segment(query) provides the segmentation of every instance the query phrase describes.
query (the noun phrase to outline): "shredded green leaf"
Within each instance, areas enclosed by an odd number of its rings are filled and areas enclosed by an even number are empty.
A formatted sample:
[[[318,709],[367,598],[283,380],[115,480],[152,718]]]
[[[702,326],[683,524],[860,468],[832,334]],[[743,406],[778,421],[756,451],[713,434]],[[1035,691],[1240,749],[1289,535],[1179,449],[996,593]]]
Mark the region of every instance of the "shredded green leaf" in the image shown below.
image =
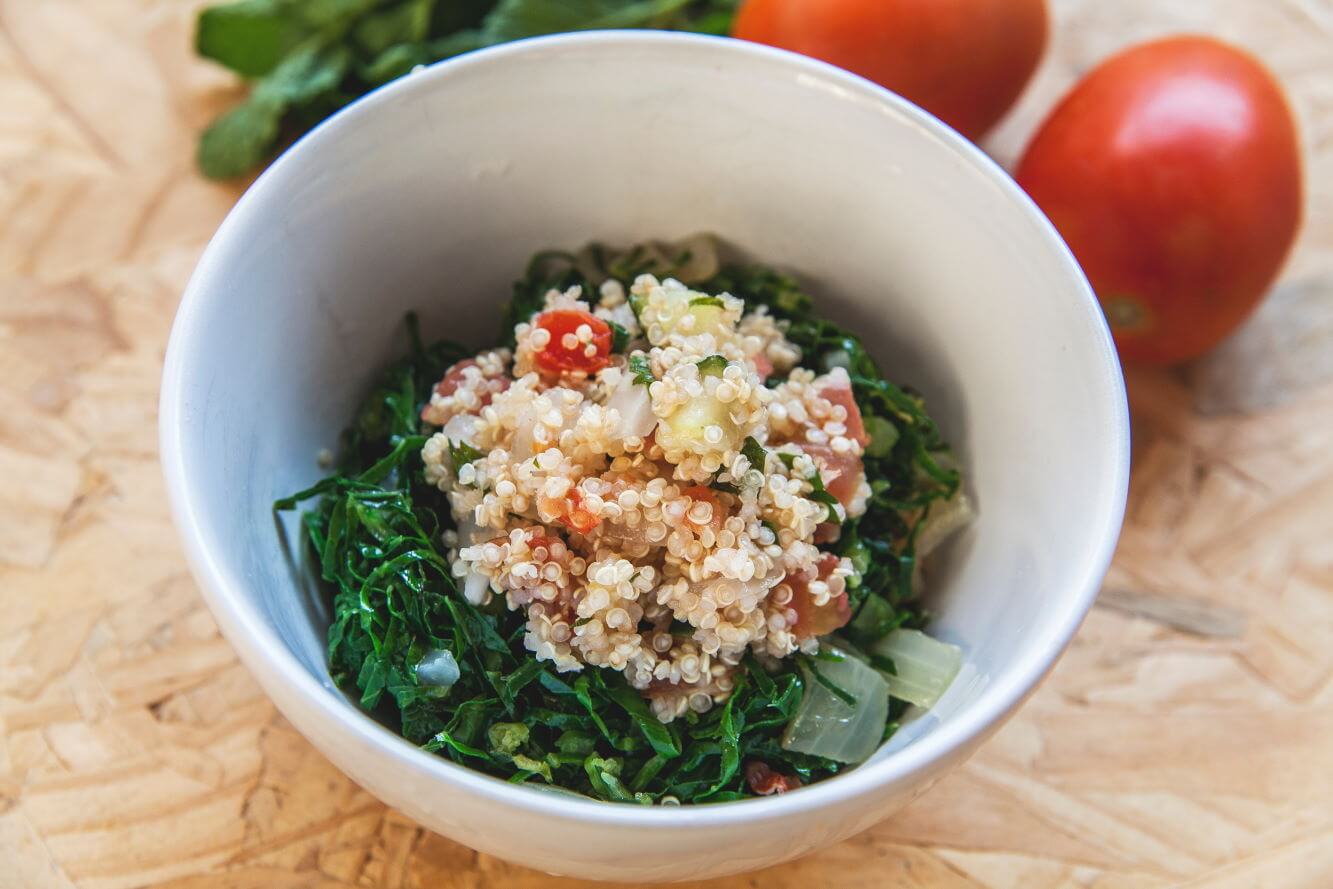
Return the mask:
[[[729,362],[723,355],[711,355],[697,362],[701,376],[721,376]]]
[[[515,39],[558,32],[606,28],[655,28],[726,34],[739,0],[406,0],[239,0],[205,8],[198,17],[195,42],[197,53],[228,68],[253,84],[249,99],[220,116],[203,135],[197,156],[200,169],[211,178],[229,178],[247,173],[263,164],[274,152],[284,135],[296,136],[361,95],[426,64]]]
[[[762,472],[765,468],[768,452],[752,435],[745,439],[740,453],[745,456],[751,467]]]
[[[485,456],[482,452],[464,441],[455,442],[450,439],[449,444],[450,457],[455,473],[459,472],[464,465],[471,463]]]
[[[561,674],[526,650],[524,615],[497,601],[481,608],[465,601],[456,588],[441,533],[454,527],[446,496],[425,480],[421,451],[430,431],[419,416],[444,371],[473,352],[449,343],[422,344],[414,318],[408,318],[408,356],[385,370],[351,419],[334,475],[274,504],[285,511],[310,502],[300,522],[332,601],[328,648],[331,675],[340,685],[356,689],[362,706],[399,728],[408,739],[451,760],[511,781],[546,783],[600,799],[644,805],[670,797],[682,802],[723,801],[749,795],[742,764],[755,759],[809,784],[846,768],[839,762],[782,748],[783,733],[796,713],[810,680],[846,703],[847,690],[830,688],[816,658],[789,658],[767,667],[748,654],[738,669],[730,698],[703,714],[689,712],[668,725],[657,720],[648,702],[615,671],[593,668]],[[858,404],[873,439],[865,460],[873,491],[865,515],[845,522],[835,551],[850,558],[859,576],[848,580],[855,615],[845,632],[856,643],[869,647],[894,629],[920,627],[924,616],[912,605],[913,537],[929,506],[952,495],[960,483],[942,441],[919,397],[884,380],[855,337],[810,314],[810,301],[789,278],[767,269],[725,269],[700,289],[727,292],[769,307],[808,356],[845,350]],[[542,310],[547,289],[595,285],[566,253],[535,256],[503,316],[510,327]],[[416,668],[429,653],[451,651],[459,676],[447,687],[422,681]],[[455,470],[485,455],[466,442],[449,442]],[[623,272],[659,260],[629,252],[604,255]],[[627,361],[637,383],[653,382],[646,356],[636,351]],[[742,447],[753,467],[764,468],[769,452],[752,437]],[[811,496],[834,507],[816,472]],[[717,373],[727,365],[722,355],[705,359]],[[691,636],[694,627],[675,623],[671,632]],[[891,733],[901,706],[896,704],[884,733]],[[792,454],[776,454],[789,466]]]
[[[628,369],[633,376],[635,384],[650,385],[655,379],[647,355],[641,352],[637,352],[628,359]]]

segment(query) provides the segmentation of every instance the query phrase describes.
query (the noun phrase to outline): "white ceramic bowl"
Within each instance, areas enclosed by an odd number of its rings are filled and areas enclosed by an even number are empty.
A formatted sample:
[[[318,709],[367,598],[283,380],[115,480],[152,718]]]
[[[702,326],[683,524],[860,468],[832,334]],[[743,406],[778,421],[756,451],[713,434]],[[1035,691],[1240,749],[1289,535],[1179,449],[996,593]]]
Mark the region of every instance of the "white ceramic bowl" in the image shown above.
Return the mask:
[[[287,718],[356,782],[430,828],[476,849],[551,872],[629,881],[695,878],[772,865],[848,837],[897,810],[980,744],[1031,692],[1078,628],[1107,567],[1121,521],[1128,467],[1128,422],[1118,363],[1093,295],[1054,230],[1006,175],[973,146],[915,106],[863,80],[806,58],[739,42],[659,33],[600,32],[531,40],[473,54],[416,73],[373,94],[330,120],[280,158],[241,199],[207,250],[183,298],[167,357],[161,407],[161,450],[174,514],[195,574],[225,635]],[[547,247],[677,237],[702,230],[717,232],[752,255],[799,272],[829,314],[861,333],[891,377],[920,387],[961,457],[981,516],[950,548],[931,595],[933,632],[966,650],[966,670],[941,703],[856,770],[785,796],[710,806],[647,808],[572,799],[507,784],[421,751],[359,711],[329,680],[324,653],[325,605],[308,572],[292,565],[269,504],[319,477],[316,452],[331,446],[378,368],[404,351],[402,317],[416,308],[427,332],[483,345],[496,334],[498,308],[531,252]]]

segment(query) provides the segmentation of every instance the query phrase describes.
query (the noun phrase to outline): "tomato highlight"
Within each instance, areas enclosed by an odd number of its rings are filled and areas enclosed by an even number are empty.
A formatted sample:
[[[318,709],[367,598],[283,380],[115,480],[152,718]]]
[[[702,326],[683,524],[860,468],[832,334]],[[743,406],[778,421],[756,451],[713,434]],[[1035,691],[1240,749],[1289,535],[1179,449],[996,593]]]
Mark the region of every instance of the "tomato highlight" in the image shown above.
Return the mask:
[[[535,362],[542,371],[553,375],[581,372],[591,375],[609,365],[612,340],[611,327],[603,320],[585,311],[570,309],[555,309],[540,313],[534,320],[534,327],[547,332],[548,339],[535,356]]]

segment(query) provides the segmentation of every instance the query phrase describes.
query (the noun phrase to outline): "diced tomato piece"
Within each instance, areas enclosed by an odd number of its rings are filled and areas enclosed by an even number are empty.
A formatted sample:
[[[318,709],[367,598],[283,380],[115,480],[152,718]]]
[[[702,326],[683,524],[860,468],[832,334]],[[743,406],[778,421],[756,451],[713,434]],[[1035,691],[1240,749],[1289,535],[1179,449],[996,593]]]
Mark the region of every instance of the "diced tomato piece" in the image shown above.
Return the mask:
[[[797,621],[791,629],[798,639],[826,635],[846,625],[851,619],[851,609],[847,594],[843,593],[820,606],[814,604],[808,586],[813,579],[827,580],[839,563],[839,557],[830,553],[824,553],[816,565],[816,574],[806,573],[790,576],[785,581],[792,587],[793,595],[790,606],[797,614]]]
[[[750,357],[762,382],[765,381],[774,373],[774,366],[763,350]]]
[[[827,444],[808,443],[801,443],[802,449],[815,460],[820,470],[820,476],[827,490],[845,507],[849,507],[859,485],[863,469],[862,458],[851,452],[837,453]]]
[[[465,371],[469,368],[477,366],[477,360],[469,358],[452,365],[446,372],[442,379],[434,386],[434,393],[442,397],[447,397],[454,394],[465,379]],[[495,394],[505,391],[513,381],[507,376],[488,377],[479,394],[480,406],[484,407],[490,404]],[[431,418],[432,408],[429,403],[423,408],[422,417],[430,422],[441,418]]]
[[[467,368],[477,366],[477,362],[473,359],[469,358],[452,365],[446,372],[444,376],[434,387],[434,393],[444,397],[452,395],[464,379],[464,372]]]
[[[798,788],[802,786],[799,778],[774,771],[767,764],[760,761],[752,761],[746,764],[745,773],[747,783],[753,792],[759,795],[768,795],[782,793]]]
[[[839,540],[841,535],[841,525],[831,522],[824,522],[817,525],[814,533],[813,540],[816,545],[833,543]]]
[[[534,533],[528,540],[527,544],[530,550],[534,550],[538,548],[545,548],[549,551],[555,539],[541,533]],[[494,542],[501,546],[508,540],[507,536],[500,536]]]
[[[536,362],[541,370],[554,374],[580,371],[593,374],[609,365],[612,339],[611,329],[605,321],[585,311],[569,309],[557,309],[541,313],[535,320],[535,326],[549,333],[549,341],[535,357]],[[579,332],[585,325],[590,332],[590,339],[579,339]],[[570,341],[576,343],[571,347],[566,344],[566,336],[573,337]]]
[[[587,534],[600,524],[601,518],[584,508],[584,500],[581,491],[577,488],[572,488],[567,498],[568,504],[565,514],[560,517],[559,521],[567,527],[582,534]]]
[[[819,391],[820,396],[834,404],[844,407],[847,413],[847,418],[845,422],[848,437],[854,439],[863,447],[869,444],[870,439],[866,433],[861,413],[857,404],[850,386],[841,386],[827,385]]]
[[[715,532],[720,532],[724,526],[727,517],[725,509],[720,502],[715,491],[705,486],[693,486],[683,490],[682,494],[694,501],[707,502],[713,507],[709,522],[705,525],[713,528]],[[693,527],[705,527],[697,525],[687,517],[686,521]]]

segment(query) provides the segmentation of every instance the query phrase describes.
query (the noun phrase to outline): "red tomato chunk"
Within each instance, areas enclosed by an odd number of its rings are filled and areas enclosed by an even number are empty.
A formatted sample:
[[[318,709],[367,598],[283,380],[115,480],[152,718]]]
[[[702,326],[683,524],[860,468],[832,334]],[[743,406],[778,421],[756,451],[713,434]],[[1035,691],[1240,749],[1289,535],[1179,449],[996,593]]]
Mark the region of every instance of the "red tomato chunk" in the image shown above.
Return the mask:
[[[828,634],[847,624],[851,618],[851,611],[847,593],[843,593],[820,606],[815,605],[807,585],[816,578],[807,573],[790,576],[785,580],[793,589],[793,596],[789,607],[797,612],[797,620],[792,629],[797,638],[806,638]],[[817,579],[826,581],[840,562],[836,555],[825,553],[817,564]]]
[[[751,761],[745,765],[746,780],[752,791],[759,795],[767,795],[783,793],[801,787],[799,778],[773,771],[767,764],[759,761]]]
[[[569,309],[558,309],[541,313],[535,320],[535,327],[548,332],[549,339],[534,358],[540,370],[553,374],[583,372],[591,375],[609,365],[612,339],[611,329],[606,322],[587,312]]]
[[[558,520],[567,527],[579,533],[587,534],[600,524],[601,518],[585,508],[583,496],[579,488],[572,488],[569,493],[567,510],[564,515]]]
[[[862,459],[851,452],[838,453],[826,444],[803,443],[801,447],[819,466],[821,478],[827,490],[831,494],[845,507],[849,507],[858,487],[862,473]]]
[[[819,395],[833,404],[843,406],[848,414],[845,423],[848,437],[854,439],[863,447],[869,444],[870,439],[866,433],[861,413],[857,405],[852,391],[849,386],[827,386],[820,390]]]

